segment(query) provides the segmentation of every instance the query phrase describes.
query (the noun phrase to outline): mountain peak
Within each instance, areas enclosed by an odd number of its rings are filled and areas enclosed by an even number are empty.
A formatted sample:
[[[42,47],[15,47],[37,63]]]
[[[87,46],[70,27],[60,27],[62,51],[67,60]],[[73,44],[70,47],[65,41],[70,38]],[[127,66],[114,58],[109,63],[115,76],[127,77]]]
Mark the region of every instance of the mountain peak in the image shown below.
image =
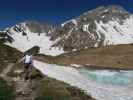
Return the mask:
[[[61,46],[62,46],[67,49],[79,49],[91,47],[96,47],[109,45],[130,43],[132,41],[133,41],[131,36],[133,35],[131,34],[126,34],[128,33],[132,33],[132,25],[133,19],[130,13],[128,13],[125,9],[120,6],[116,5],[113,5],[109,6],[101,6],[97,8],[90,11],[84,13],[78,17],[69,21],[66,21],[66,23],[62,25],[61,29],[56,32],[58,34],[55,34],[61,38],[56,45]],[[121,36],[125,35],[128,39],[127,39]],[[121,38],[120,40],[118,39]],[[75,23],[77,24],[74,24]]]
[[[121,6],[119,5],[111,5],[106,7],[108,8],[108,9],[120,11],[126,12],[128,11]]]

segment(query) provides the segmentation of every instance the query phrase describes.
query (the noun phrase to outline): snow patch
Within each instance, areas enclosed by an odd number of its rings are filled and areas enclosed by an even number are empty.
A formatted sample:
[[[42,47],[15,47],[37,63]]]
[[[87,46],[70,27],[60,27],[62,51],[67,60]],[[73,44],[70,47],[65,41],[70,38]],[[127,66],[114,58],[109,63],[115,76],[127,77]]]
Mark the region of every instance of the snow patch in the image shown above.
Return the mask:
[[[72,68],[73,67],[79,68],[83,66],[82,65],[76,64],[71,64]]]
[[[76,20],[77,19],[71,19],[73,20],[69,20],[61,24],[61,27],[63,27],[68,23],[72,22],[76,27],[78,24]]]
[[[89,30],[89,24],[83,25],[83,29],[82,27],[83,31],[90,33]]]

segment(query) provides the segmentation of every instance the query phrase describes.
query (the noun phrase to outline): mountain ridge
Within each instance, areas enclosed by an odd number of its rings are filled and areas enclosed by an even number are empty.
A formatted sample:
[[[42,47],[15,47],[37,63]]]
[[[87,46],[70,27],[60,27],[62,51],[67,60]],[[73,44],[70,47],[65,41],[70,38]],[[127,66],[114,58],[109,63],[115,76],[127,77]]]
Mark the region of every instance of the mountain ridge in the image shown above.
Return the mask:
[[[24,51],[36,45],[42,48],[40,52],[48,55],[57,55],[70,51],[76,51],[81,49],[85,49],[95,47],[107,46],[109,45],[128,44],[133,43],[133,15],[120,6],[112,5],[113,6],[108,6],[106,7],[102,6],[84,13],[74,19],[69,20],[63,23],[58,26],[54,26],[49,24],[42,24],[38,22],[35,22],[29,21],[17,24],[14,26],[3,31],[6,35],[4,37],[6,38],[11,37],[10,40],[13,43],[7,43],[7,44],[19,49],[19,50]],[[53,52],[56,48],[57,53]],[[19,43],[20,45],[21,43],[22,47],[20,47]],[[50,50],[54,49],[51,52]],[[23,45],[27,44],[27,46]],[[22,39],[17,39],[20,38]]]

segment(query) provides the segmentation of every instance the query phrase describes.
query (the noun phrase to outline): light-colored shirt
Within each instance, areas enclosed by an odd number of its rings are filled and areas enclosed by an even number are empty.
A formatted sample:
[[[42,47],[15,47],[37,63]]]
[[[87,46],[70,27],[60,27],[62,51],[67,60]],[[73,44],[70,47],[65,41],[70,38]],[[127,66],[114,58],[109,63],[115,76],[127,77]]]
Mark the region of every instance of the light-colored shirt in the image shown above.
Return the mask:
[[[24,63],[29,64],[33,63],[32,62],[32,56],[30,55],[25,55],[24,59]]]

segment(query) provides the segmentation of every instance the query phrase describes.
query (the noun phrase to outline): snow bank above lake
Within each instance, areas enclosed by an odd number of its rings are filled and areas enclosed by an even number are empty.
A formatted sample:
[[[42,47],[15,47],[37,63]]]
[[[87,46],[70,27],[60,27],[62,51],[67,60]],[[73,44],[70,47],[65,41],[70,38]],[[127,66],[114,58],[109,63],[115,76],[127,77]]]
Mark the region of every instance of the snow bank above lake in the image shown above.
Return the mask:
[[[81,75],[77,69],[67,66],[62,66],[50,64],[48,64],[38,61],[35,60],[34,63],[35,68],[36,68],[42,72],[43,74],[48,76],[52,78],[54,78],[58,80],[63,81],[71,85],[79,88],[85,91],[87,91],[85,92],[98,100],[133,100],[133,87],[127,86],[128,87],[121,86],[117,86],[101,84],[97,83],[94,81],[90,80],[82,75]]]

